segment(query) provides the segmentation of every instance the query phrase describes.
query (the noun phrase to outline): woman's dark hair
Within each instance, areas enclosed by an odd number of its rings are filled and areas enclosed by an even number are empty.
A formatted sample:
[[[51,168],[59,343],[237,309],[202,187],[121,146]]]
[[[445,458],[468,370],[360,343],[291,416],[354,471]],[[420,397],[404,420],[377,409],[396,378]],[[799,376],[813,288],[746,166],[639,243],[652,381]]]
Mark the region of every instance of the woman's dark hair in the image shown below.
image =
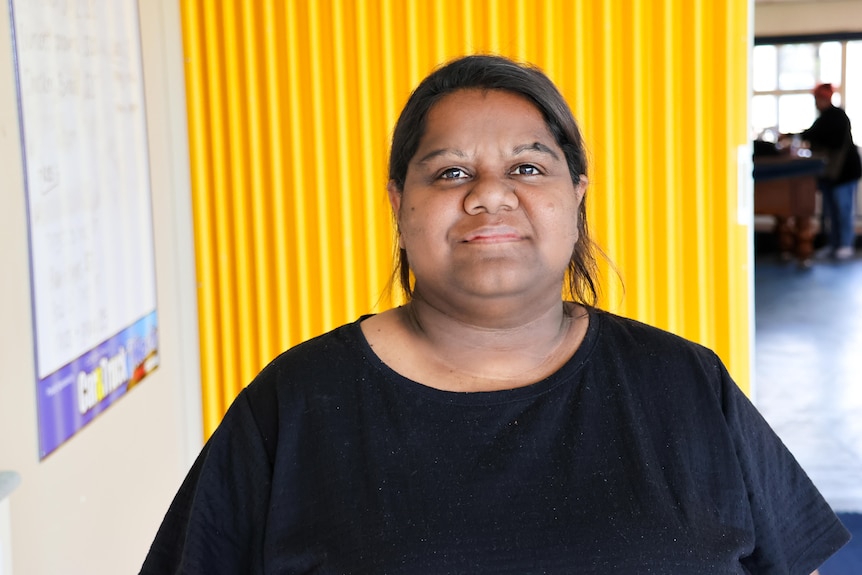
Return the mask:
[[[437,69],[424,79],[412,93],[401,113],[393,133],[389,165],[389,179],[402,193],[409,164],[414,155],[425,132],[427,115],[433,106],[447,94],[466,89],[500,90],[519,95],[531,101],[542,114],[551,133],[564,153],[572,181],[576,187],[580,184],[580,175],[587,173],[586,154],[580,132],[567,103],[556,87],[542,71],[530,65],[520,64],[500,56],[486,55],[471,55],[454,60]],[[598,286],[596,278],[595,246],[589,236],[586,218],[586,202],[582,200],[578,212],[578,226],[579,238],[574,248],[568,269],[567,286],[570,297],[581,303],[595,307],[598,299]],[[413,292],[410,280],[410,269],[406,251],[399,247],[395,256],[396,272],[404,294],[408,301],[412,298]]]

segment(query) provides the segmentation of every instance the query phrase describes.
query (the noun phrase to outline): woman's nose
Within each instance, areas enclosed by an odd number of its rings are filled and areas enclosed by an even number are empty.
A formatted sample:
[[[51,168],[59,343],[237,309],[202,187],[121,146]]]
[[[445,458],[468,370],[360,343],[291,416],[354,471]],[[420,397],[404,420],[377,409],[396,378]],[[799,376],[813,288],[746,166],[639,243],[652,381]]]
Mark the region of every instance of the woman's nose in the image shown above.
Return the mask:
[[[500,210],[513,210],[518,207],[519,201],[516,191],[516,183],[505,178],[490,176],[483,176],[474,180],[464,200],[464,208],[466,212],[472,215],[480,212],[495,213]]]

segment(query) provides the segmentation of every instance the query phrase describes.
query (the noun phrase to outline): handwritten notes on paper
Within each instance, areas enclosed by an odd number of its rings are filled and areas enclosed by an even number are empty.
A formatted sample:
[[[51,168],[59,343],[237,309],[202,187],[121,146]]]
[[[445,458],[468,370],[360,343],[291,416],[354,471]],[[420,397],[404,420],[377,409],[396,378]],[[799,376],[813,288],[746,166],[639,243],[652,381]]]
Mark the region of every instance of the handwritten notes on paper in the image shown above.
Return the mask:
[[[57,413],[58,403],[80,401],[81,390],[75,390],[80,373],[93,374],[104,357],[141,357],[141,337],[152,367],[156,344],[156,302],[152,220],[140,30],[136,0],[12,0],[13,28],[28,200],[33,304],[40,403]],[[135,355],[119,351],[127,344],[138,347]],[[48,430],[63,441],[65,431]],[[101,403],[86,399],[97,412]],[[110,394],[102,392],[99,401],[110,399]],[[55,445],[42,446],[43,455]],[[138,366],[132,365],[126,371],[131,374]],[[116,385],[109,391],[126,390]],[[77,404],[68,408],[80,413]]]

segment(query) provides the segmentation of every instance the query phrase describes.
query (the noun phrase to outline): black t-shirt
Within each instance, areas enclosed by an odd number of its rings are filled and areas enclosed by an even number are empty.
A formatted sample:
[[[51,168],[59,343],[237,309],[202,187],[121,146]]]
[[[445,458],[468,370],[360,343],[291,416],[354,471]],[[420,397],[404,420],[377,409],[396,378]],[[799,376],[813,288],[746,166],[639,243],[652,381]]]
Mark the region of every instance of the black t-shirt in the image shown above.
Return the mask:
[[[273,361],[236,400],[200,455],[171,506],[141,573],[260,574],[639,574],[808,574],[849,539],[846,531],[788,451],[732,381],[715,353],[669,333],[593,309],[585,340],[567,364],[550,378],[526,387],[497,392],[459,393],[431,389],[398,375],[376,358],[356,321],[291,349]]]

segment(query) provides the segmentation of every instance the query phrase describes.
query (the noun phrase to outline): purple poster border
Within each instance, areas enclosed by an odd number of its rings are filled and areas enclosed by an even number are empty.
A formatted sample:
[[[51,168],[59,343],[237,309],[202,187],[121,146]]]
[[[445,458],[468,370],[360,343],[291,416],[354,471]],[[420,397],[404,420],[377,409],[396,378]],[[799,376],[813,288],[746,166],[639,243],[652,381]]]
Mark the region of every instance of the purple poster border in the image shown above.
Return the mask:
[[[159,365],[157,315],[155,310],[130,326],[41,380],[37,383],[37,403],[39,426],[39,448],[40,460],[44,458],[124,395]]]

